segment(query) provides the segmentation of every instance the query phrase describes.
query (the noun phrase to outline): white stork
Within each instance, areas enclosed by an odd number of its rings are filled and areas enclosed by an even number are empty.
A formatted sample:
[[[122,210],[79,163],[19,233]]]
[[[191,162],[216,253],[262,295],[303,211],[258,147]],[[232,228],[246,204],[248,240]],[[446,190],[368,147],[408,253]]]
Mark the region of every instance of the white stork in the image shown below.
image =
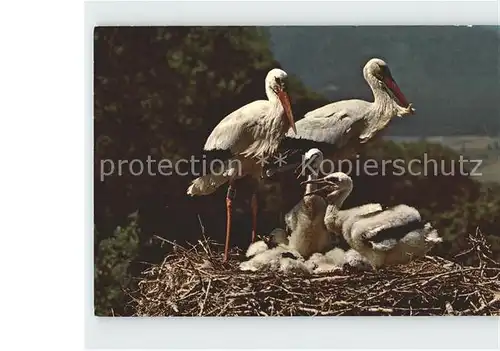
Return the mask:
[[[352,179],[346,174],[341,172],[332,173],[321,179],[314,180],[313,183],[324,186],[313,192],[325,194],[329,204],[324,218],[326,227],[329,231],[343,236],[349,245],[367,259],[374,269],[389,265],[404,264],[416,257],[423,256],[438,243],[443,241],[437,232],[430,224],[423,221],[417,209],[406,205],[399,205],[385,209],[380,208],[380,204],[369,204],[361,207],[348,210],[339,210],[353,189]]]
[[[380,135],[379,131],[385,128],[392,119],[397,116],[401,117],[416,112],[401,91],[385,61],[377,58],[373,58],[367,62],[363,69],[363,75],[373,93],[374,101],[370,102],[358,99],[345,100],[331,103],[309,112],[300,120],[296,122],[297,132],[293,135],[288,133],[280,145],[280,150],[288,155],[288,164],[278,169],[269,168],[265,173],[269,178],[277,172],[285,171],[296,167],[302,160],[293,158],[292,155],[300,157],[308,150],[315,147],[322,150],[326,158],[335,159],[349,158],[369,141]]]
[[[287,73],[280,69],[272,69],[267,75],[265,81],[265,89],[268,100],[260,100],[252,102],[231,113],[221,120],[211,133],[204,146],[204,151],[229,151],[232,155],[232,159],[226,163],[227,168],[219,174],[208,174],[195,179],[187,190],[187,194],[191,196],[211,194],[219,187],[229,181],[229,185],[226,198],[227,219],[224,261],[227,261],[231,227],[232,201],[237,193],[234,185],[234,181],[248,175],[259,181],[261,177],[263,163],[258,161],[275,153],[282,139],[290,128],[295,132],[296,128],[286,87]],[[252,243],[255,239],[256,233],[257,197],[254,189],[251,202],[252,214]],[[235,160],[240,162],[230,162]]]

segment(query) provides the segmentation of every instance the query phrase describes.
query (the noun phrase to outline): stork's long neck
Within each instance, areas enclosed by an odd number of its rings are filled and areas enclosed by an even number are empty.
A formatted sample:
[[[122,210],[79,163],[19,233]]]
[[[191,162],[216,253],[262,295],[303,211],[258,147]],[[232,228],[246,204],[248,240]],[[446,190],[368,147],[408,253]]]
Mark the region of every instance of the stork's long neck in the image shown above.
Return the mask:
[[[266,93],[269,103],[269,108],[264,116],[258,120],[255,131],[256,143],[254,146],[254,155],[267,155],[275,153],[282,139],[290,127],[288,120],[284,117],[285,111],[279,99],[274,91],[270,87],[266,85]]]
[[[341,210],[340,209],[347,198],[350,194],[352,190],[352,187],[346,187],[346,188],[339,190],[328,195],[327,196],[328,207],[335,211]]]
[[[275,119],[279,117],[282,117],[284,113],[284,109],[277,95],[269,85],[266,85],[266,95],[270,103],[271,107],[269,118],[270,120],[271,118]]]
[[[365,78],[372,91],[374,98],[370,111],[371,117],[370,115],[369,121],[373,128],[382,129],[392,118],[396,116],[400,108],[395,100],[378,80],[371,74],[366,74]]]
[[[315,184],[308,183],[306,186],[304,195],[316,190],[318,186],[319,185]],[[316,170],[313,172],[311,172],[311,173],[307,178],[308,181],[315,180],[318,178],[318,174]]]
[[[337,190],[327,195],[326,199],[328,203],[328,207],[326,208],[326,212],[325,219],[327,218],[331,225],[335,220],[339,211],[352,190],[352,184],[342,189]]]
[[[325,224],[328,230],[337,234],[342,235],[342,229],[341,231],[342,224],[339,220],[339,215],[340,209],[352,190],[352,185],[350,186],[333,192],[327,195],[327,200],[328,204],[325,215]]]

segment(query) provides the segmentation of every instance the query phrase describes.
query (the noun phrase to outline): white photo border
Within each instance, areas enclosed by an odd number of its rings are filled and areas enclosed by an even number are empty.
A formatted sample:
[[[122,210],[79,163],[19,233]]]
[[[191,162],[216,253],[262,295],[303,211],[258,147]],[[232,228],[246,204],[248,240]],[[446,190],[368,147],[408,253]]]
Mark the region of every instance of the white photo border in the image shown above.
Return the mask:
[[[293,2],[273,1],[198,1],[181,1],[173,2],[147,1],[125,2],[85,2],[85,109],[86,171],[86,198],[85,257],[85,343],[87,348],[109,349],[114,348],[309,348],[399,348],[425,349],[429,348],[492,349],[500,347],[500,318],[490,317],[392,317],[305,317],[247,318],[243,317],[217,318],[204,317],[130,318],[95,317],[93,302],[93,130],[92,90],[93,56],[92,46],[93,28],[97,25],[252,25],[499,25],[499,2],[493,1],[298,1]]]

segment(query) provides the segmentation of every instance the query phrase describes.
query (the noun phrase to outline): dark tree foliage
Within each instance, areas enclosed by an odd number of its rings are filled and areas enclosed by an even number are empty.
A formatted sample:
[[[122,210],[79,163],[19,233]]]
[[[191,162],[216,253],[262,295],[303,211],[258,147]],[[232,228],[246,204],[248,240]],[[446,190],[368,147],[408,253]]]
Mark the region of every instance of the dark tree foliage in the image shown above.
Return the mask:
[[[95,279],[95,313],[98,315],[106,315],[110,314],[124,315],[127,311],[127,296],[123,291],[131,286],[132,277],[129,273],[129,269],[131,264],[137,257],[139,246],[139,239],[141,232],[137,220],[137,214],[131,214],[129,224],[123,228],[119,226],[114,230],[111,237],[102,239],[97,231],[94,232],[95,240],[98,244],[95,250],[95,269],[94,273]]]
[[[124,291],[134,289],[134,277],[145,268],[144,264],[161,261],[170,247],[155,239],[156,235],[178,243],[195,242],[203,233],[222,243],[225,231],[225,189],[221,188],[211,196],[190,199],[184,194],[192,176],[158,175],[157,163],[151,162],[151,174],[145,169],[140,176],[132,174],[129,168],[134,159],[142,161],[168,159],[172,161],[200,154],[204,143],[211,130],[224,116],[250,101],[265,98],[264,78],[270,68],[280,67],[271,54],[267,30],[255,27],[97,27],[94,33],[94,193],[95,310],[98,315],[127,315],[128,296]],[[424,216],[434,221],[453,238],[458,237],[477,224],[483,225],[487,233],[499,233],[499,189],[483,188],[469,177],[436,175],[432,177],[415,176],[355,177],[355,189],[346,206],[375,201],[389,205],[404,202],[422,209]],[[280,214],[293,205],[302,191],[297,181],[269,181],[261,188],[258,232],[264,235],[280,224]],[[429,158],[455,159],[457,155],[438,145],[419,144],[405,145],[383,142],[370,148],[365,158],[392,159],[422,158],[425,152]],[[250,237],[249,195],[243,180],[235,204],[232,244],[242,247],[248,244]],[[292,75],[290,89],[295,118],[300,119],[304,113],[328,102],[325,98],[309,91]],[[101,177],[101,170],[109,171],[112,162],[115,167],[113,175]],[[132,172],[141,171],[137,161],[132,168]]]

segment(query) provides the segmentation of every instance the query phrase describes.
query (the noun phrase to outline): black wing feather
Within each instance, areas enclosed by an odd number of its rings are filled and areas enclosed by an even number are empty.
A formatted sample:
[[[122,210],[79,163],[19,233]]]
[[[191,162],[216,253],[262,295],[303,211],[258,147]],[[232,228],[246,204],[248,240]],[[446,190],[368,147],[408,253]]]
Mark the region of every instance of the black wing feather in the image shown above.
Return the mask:
[[[404,224],[393,227],[386,228],[381,230],[374,236],[365,240],[373,242],[381,242],[385,240],[395,239],[398,240],[402,239],[405,235],[412,231],[424,228],[424,222],[418,219],[415,219],[411,221]]]

